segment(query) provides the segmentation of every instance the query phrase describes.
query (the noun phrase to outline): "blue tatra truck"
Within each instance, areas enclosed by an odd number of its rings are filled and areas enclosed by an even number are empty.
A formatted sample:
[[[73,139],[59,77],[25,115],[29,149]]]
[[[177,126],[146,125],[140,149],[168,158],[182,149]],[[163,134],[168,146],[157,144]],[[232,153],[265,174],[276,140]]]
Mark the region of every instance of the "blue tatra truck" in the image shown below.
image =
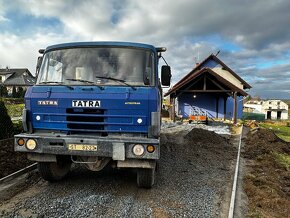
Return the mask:
[[[36,70],[37,80],[36,84],[28,89],[25,96],[25,108],[23,112],[23,121],[24,133],[15,135],[15,151],[27,153],[28,159],[37,162],[40,175],[47,181],[56,181],[65,177],[69,171],[73,162],[83,164],[89,169],[95,171],[102,170],[109,163],[121,168],[137,168],[137,187],[151,188],[155,180],[156,163],[160,155],[160,132],[162,100],[162,86],[170,86],[171,68],[167,65],[161,66],[161,76],[158,75],[158,61],[166,49],[162,47],[158,48],[146,44],[122,42],[80,42],[54,45],[38,50],[41,55],[38,59]]]

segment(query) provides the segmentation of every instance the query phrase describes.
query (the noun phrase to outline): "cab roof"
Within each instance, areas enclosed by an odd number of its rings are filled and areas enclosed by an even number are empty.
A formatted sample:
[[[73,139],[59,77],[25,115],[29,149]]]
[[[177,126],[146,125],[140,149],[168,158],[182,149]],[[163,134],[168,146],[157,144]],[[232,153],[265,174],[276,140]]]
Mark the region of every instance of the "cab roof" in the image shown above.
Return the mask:
[[[68,48],[87,47],[104,47],[102,46],[109,47],[125,47],[138,48],[149,49],[155,51],[156,51],[156,48],[154,46],[147,44],[138,43],[128,42],[123,42],[105,41],[100,41],[96,42],[77,42],[65,43],[48,46],[45,50],[45,52],[47,52],[51,50],[55,50]]]

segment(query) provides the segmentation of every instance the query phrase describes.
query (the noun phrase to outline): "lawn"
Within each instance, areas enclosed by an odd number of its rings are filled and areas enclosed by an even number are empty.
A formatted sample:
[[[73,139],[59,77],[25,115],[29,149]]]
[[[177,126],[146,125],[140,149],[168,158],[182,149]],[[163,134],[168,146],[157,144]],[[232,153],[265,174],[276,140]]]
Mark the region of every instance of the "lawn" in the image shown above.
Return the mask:
[[[22,98],[0,98],[0,101],[3,101],[10,117],[13,118],[18,117],[22,117],[22,112],[24,108],[24,99]]]
[[[284,122],[270,123],[266,122],[264,123],[260,123],[260,126],[267,129],[272,129],[278,137],[279,137],[284,140],[288,142],[290,142],[290,126],[285,125],[288,123]]]
[[[9,115],[11,118],[16,117],[20,117],[22,116],[22,112],[24,107],[24,104],[5,104],[6,107]]]

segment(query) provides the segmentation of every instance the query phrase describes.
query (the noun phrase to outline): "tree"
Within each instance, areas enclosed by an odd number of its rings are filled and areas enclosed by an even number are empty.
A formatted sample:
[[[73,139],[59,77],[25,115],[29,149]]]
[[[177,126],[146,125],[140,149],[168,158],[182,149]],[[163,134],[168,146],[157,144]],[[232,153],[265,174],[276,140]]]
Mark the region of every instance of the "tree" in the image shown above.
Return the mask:
[[[7,97],[8,96],[8,92],[6,87],[2,85],[0,85],[0,97]]]
[[[16,88],[17,87],[13,86],[12,93],[12,97],[15,98],[17,97],[17,93]]]
[[[14,133],[14,129],[13,124],[9,115],[8,114],[7,110],[3,101],[0,101],[0,140],[3,139],[13,137]]]
[[[17,98],[23,98],[25,93],[22,87],[19,87],[16,95]]]

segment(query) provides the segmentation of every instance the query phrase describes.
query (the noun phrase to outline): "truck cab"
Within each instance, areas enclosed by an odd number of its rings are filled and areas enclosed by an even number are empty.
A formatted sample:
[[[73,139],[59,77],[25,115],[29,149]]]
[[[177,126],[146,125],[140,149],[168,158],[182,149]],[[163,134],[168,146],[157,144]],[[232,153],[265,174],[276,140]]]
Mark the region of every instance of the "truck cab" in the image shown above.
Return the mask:
[[[25,96],[25,108],[23,112],[23,125],[25,132],[21,134],[15,135],[15,151],[26,152],[28,159],[37,162],[40,175],[47,181],[56,181],[65,177],[69,171],[72,163],[85,164],[88,169],[95,171],[101,170],[109,163],[114,165],[118,168],[137,168],[137,183],[139,187],[150,188],[154,184],[155,178],[156,163],[160,155],[160,132],[162,93],[161,85],[169,86],[171,75],[170,66],[162,66],[161,84],[158,74],[158,61],[165,48],[157,48],[151,45],[137,43],[119,42],[80,42],[54,45],[39,51],[44,55],[39,58],[37,66],[37,83],[28,89]]]

